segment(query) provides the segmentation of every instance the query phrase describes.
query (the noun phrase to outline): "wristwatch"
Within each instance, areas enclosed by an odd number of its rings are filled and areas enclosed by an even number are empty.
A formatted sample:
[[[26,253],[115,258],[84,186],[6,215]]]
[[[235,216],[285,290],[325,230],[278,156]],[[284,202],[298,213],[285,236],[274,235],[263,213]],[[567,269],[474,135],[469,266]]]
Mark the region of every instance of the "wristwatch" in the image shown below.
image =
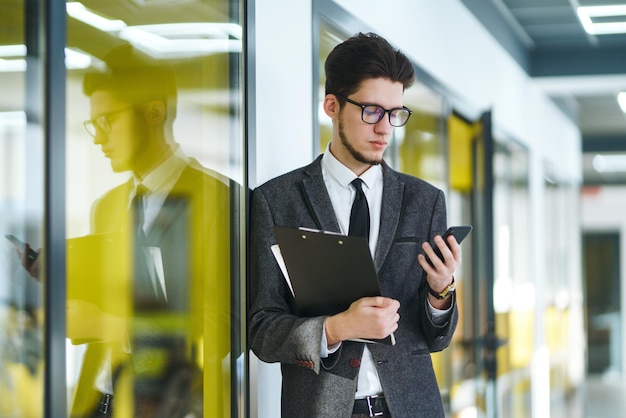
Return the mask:
[[[440,293],[434,291],[429,285],[427,285],[429,293],[435,297],[436,298],[441,300],[445,299],[449,296],[456,290],[456,286],[455,282],[454,277],[452,277],[452,281],[443,291],[439,292]]]

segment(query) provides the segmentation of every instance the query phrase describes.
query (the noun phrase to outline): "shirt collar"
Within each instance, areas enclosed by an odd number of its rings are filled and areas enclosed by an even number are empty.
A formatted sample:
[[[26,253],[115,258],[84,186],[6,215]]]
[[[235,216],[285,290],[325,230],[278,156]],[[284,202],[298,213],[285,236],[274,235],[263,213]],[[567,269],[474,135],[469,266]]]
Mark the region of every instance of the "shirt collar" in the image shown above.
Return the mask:
[[[326,170],[331,174],[342,187],[348,188],[351,182],[357,177],[353,172],[336,158],[330,151],[330,142],[327,146],[322,158],[322,164]],[[360,176],[358,177],[362,179],[367,188],[371,188],[382,176],[382,166],[380,164],[372,166]]]
[[[177,178],[180,173],[188,162],[188,158],[178,145],[171,154],[163,162],[156,167],[141,181],[137,177],[133,176],[134,190],[140,184],[146,187],[148,193],[156,192],[163,188],[173,177]]]

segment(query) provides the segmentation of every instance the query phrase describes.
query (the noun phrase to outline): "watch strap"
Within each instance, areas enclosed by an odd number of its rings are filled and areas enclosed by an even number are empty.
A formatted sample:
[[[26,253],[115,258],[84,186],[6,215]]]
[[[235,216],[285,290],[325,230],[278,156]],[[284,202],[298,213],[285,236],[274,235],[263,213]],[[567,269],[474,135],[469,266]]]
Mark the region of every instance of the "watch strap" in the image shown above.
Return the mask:
[[[452,280],[452,281],[443,291],[439,292],[434,291],[427,283],[427,287],[430,294],[434,296],[435,298],[440,299],[440,300],[445,299],[450,296],[452,292],[454,292],[456,288],[454,276],[453,275]]]

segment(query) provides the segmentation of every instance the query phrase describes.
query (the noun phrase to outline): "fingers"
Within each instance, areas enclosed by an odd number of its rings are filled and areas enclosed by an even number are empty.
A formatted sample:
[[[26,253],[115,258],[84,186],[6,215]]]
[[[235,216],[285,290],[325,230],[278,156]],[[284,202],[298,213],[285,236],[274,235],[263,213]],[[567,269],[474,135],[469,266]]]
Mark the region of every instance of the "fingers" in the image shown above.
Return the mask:
[[[356,338],[373,338],[377,339],[384,338],[397,329],[400,316],[398,312],[400,305],[399,301],[381,296],[375,297],[364,297],[352,303],[348,310],[327,318],[325,324],[327,341],[330,346],[338,342]]]
[[[394,299],[381,296],[374,297],[366,297],[362,298],[355,302],[356,303],[363,307],[384,308],[388,308],[391,310],[398,310],[400,306],[400,302]]]
[[[364,315],[370,318],[369,320],[390,326],[398,322],[400,317],[398,312],[400,307],[399,301],[389,298],[380,296],[378,297],[367,297],[359,300],[360,303],[357,308]]]
[[[447,247],[451,254],[454,260],[458,261],[459,265],[460,264],[461,254],[461,248],[459,242],[458,244],[455,237],[451,235],[447,238],[448,243]]]
[[[418,254],[418,261],[424,270],[429,274],[436,273],[446,266],[451,268],[453,273],[461,262],[461,249],[454,236],[448,236],[447,244],[440,235],[434,237],[434,242],[441,256],[439,257],[428,241],[421,244],[425,254]]]
[[[38,251],[38,254],[35,254],[34,259],[28,255],[31,251],[30,244],[26,243],[25,246],[21,261],[22,261],[22,265],[29,274],[32,277],[39,281],[40,279],[39,272],[40,274],[41,256],[42,251],[41,247]]]
[[[363,312],[364,316],[362,324],[366,327],[363,332],[366,338],[385,338],[393,332],[398,329],[398,325],[400,318],[398,311],[400,305],[398,301],[387,298],[380,298],[383,299],[383,304],[378,306],[370,306]]]

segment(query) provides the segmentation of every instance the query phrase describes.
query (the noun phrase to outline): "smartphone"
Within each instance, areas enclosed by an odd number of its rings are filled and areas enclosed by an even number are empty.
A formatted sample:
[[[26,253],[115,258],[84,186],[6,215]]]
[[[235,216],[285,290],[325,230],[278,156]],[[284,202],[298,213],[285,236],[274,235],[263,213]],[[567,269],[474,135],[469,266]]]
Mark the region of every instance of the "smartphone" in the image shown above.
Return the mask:
[[[470,233],[473,228],[469,225],[464,225],[460,226],[450,226],[442,236],[447,245],[448,243],[447,239],[450,235],[454,236],[458,244],[460,244],[466,236]],[[435,252],[438,257],[443,260],[443,257],[437,245],[432,241],[431,245]],[[427,259],[432,267],[432,263]]]
[[[10,234],[6,234],[5,236],[14,246],[20,253],[24,253],[25,246],[26,244],[16,237]],[[26,267],[30,268],[38,256],[40,254],[31,248],[30,247],[27,254]]]

